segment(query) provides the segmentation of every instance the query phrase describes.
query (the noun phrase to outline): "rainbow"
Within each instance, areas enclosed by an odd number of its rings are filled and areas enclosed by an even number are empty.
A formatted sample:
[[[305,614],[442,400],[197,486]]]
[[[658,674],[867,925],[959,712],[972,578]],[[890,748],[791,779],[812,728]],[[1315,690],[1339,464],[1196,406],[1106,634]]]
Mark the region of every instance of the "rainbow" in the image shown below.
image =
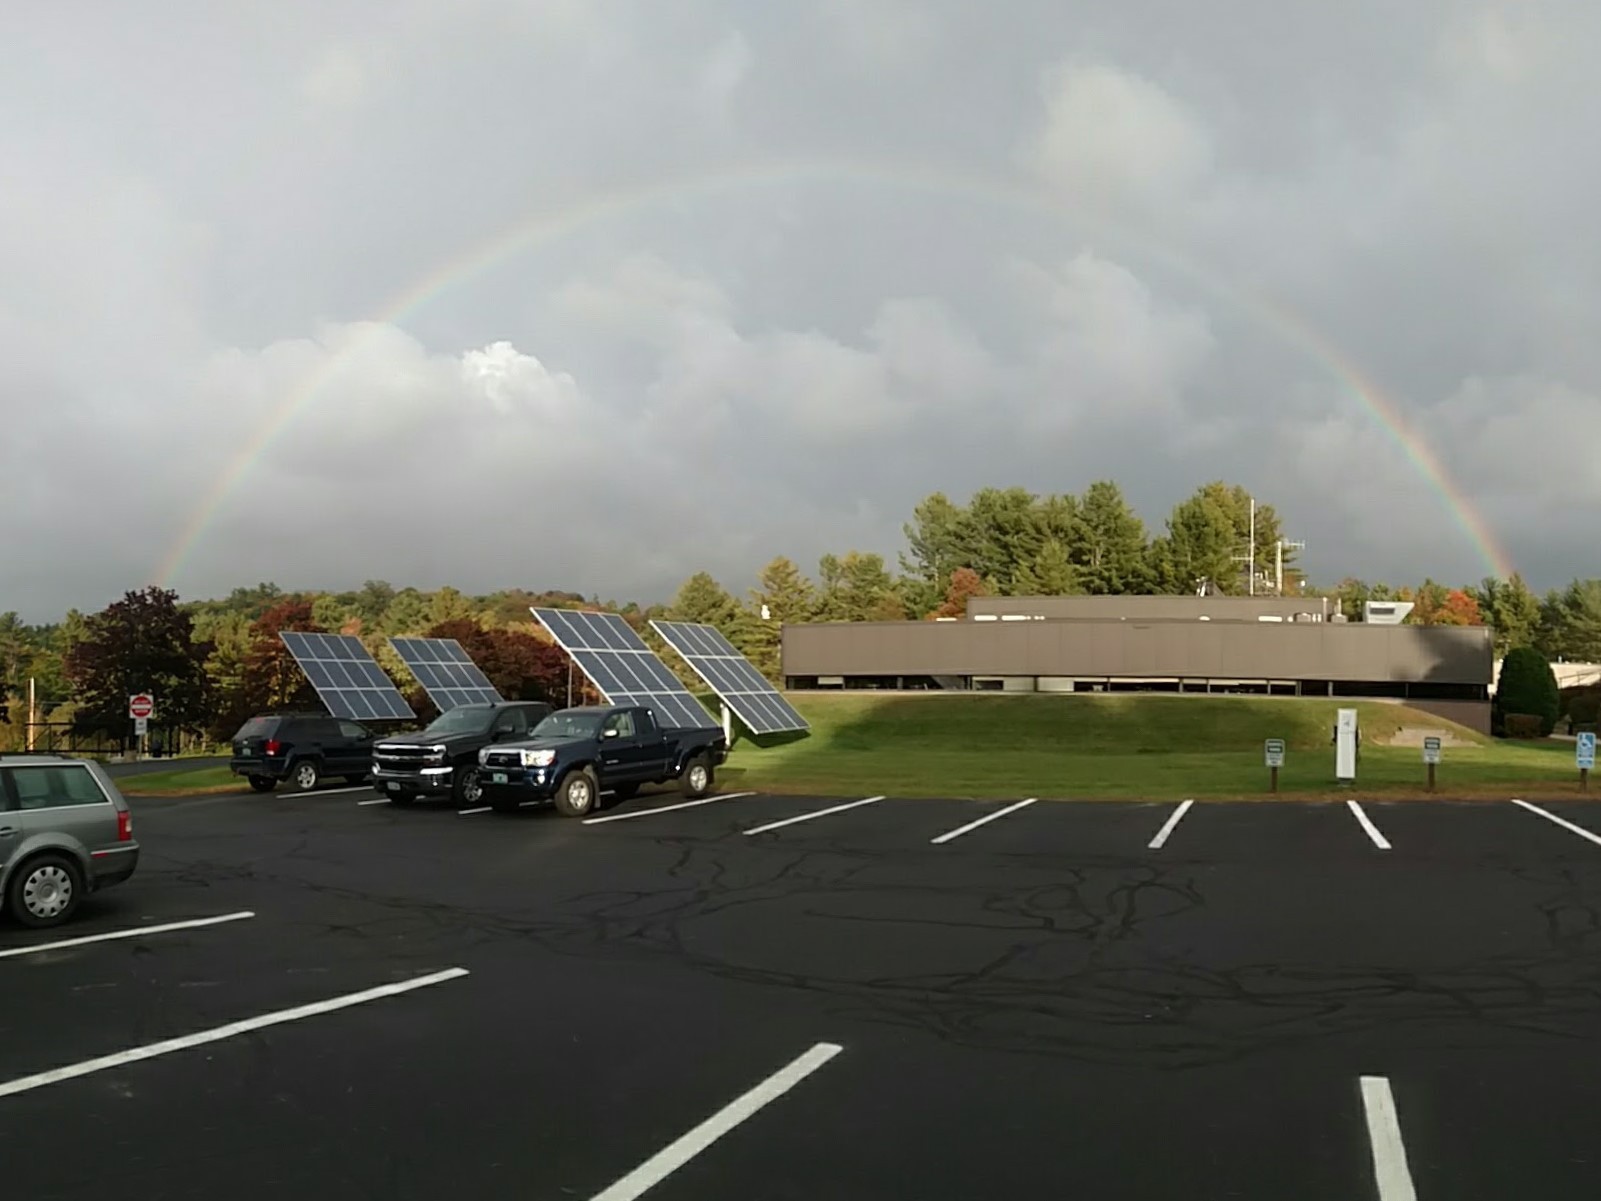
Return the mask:
[[[376,327],[398,325],[441,294],[489,272],[512,258],[533,252],[589,226],[658,205],[718,194],[737,188],[822,180],[857,180],[921,193],[979,201],[1054,220],[1069,217],[1137,250],[1248,315],[1319,365],[1376,420],[1439,500],[1494,577],[1513,575],[1512,561],[1468,495],[1451,478],[1426,441],[1409,426],[1398,407],[1351,357],[1286,309],[1232,285],[1171,249],[1118,223],[1070,209],[1058,198],[1030,187],[924,165],[869,162],[836,158],[790,158],[662,179],[598,193],[518,220],[397,292],[364,322]],[[271,445],[320,396],[341,367],[365,344],[360,337],[292,388],[228,462],[187,519],[156,571],[156,582],[170,586],[230,498]]]

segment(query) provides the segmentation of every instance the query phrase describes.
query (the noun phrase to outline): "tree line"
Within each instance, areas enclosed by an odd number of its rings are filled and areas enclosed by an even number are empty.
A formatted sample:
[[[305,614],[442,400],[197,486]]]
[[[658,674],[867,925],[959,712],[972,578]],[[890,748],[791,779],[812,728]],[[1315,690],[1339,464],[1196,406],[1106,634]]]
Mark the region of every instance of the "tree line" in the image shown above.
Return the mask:
[[[1256,503],[1244,488],[1214,480],[1174,507],[1160,530],[1150,531],[1112,481],[1099,481],[1078,495],[986,488],[959,503],[938,492],[918,503],[904,529],[906,545],[893,567],[881,554],[857,551],[823,556],[812,574],[782,555],[761,568],[754,588],[741,598],[704,570],[688,577],[669,604],[642,605],[560,591],[509,590],[471,597],[450,586],[429,592],[372,580],[353,591],[290,593],[269,582],[235,590],[226,598],[186,602],[161,587],[129,593],[96,614],[71,611],[55,624],[30,625],[0,613],[0,750],[21,746],[30,680],[43,720],[80,733],[125,734],[127,694],[148,689],[157,696],[159,724],[225,740],[251,712],[274,706],[317,706],[314,693],[278,638],[284,630],[339,632],[358,636],[400,687],[421,720],[432,716],[432,706],[388,644],[390,636],[457,637],[505,696],[566,703],[569,666],[529,613],[529,606],[597,607],[621,614],[658,652],[666,651],[647,622],[660,617],[715,624],[771,678],[778,681],[781,626],[799,622],[910,620],[962,616],[973,595],[1273,594],[1331,598],[1353,619],[1368,600],[1412,601],[1409,624],[1494,625],[1498,652],[1529,645],[1554,660],[1601,662],[1601,580],[1579,580],[1538,597],[1518,575],[1454,587],[1431,580],[1408,586],[1349,578],[1319,588],[1305,575],[1272,504]],[[674,654],[663,659],[694,683]]]

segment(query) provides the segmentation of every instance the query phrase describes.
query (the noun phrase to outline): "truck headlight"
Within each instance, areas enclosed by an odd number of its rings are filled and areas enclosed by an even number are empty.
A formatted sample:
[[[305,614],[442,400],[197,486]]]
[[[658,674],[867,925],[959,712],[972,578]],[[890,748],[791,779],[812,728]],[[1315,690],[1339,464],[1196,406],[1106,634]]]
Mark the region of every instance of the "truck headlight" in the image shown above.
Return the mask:
[[[555,759],[555,754],[553,750],[543,749],[545,750],[525,750],[521,752],[521,759],[523,767],[547,767],[553,764]]]

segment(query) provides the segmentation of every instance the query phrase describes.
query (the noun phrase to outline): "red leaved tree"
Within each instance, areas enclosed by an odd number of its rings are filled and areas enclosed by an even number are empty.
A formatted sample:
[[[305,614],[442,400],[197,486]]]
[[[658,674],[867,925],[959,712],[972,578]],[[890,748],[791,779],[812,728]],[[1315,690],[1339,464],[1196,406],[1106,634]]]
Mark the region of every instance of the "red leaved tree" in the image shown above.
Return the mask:
[[[960,618],[966,616],[968,600],[973,597],[988,595],[983,581],[976,571],[963,566],[952,572],[945,601],[928,616],[932,618]]]
[[[568,671],[566,655],[557,647],[526,631],[510,629],[485,629],[469,618],[459,618],[437,624],[427,631],[427,637],[455,639],[503,697],[518,700],[542,700],[559,707],[565,704]]]
[[[312,601],[301,598],[291,598],[268,609],[250,627],[250,645],[243,658],[238,689],[220,705],[212,734],[219,739],[227,739],[253,714],[275,708],[293,708],[320,712],[323,708],[313,687],[278,635],[284,631],[327,632],[312,618]]]

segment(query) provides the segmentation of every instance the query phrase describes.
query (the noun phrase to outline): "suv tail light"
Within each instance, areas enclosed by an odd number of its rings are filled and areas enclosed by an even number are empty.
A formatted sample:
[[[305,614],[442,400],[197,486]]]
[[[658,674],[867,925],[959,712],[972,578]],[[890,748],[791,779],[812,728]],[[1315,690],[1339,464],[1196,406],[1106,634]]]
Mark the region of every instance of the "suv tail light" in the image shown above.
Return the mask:
[[[117,838],[119,842],[132,841],[132,825],[131,812],[126,810],[118,811]]]
[[[277,739],[268,739],[264,745],[264,753],[269,756],[280,754],[283,746]]]

